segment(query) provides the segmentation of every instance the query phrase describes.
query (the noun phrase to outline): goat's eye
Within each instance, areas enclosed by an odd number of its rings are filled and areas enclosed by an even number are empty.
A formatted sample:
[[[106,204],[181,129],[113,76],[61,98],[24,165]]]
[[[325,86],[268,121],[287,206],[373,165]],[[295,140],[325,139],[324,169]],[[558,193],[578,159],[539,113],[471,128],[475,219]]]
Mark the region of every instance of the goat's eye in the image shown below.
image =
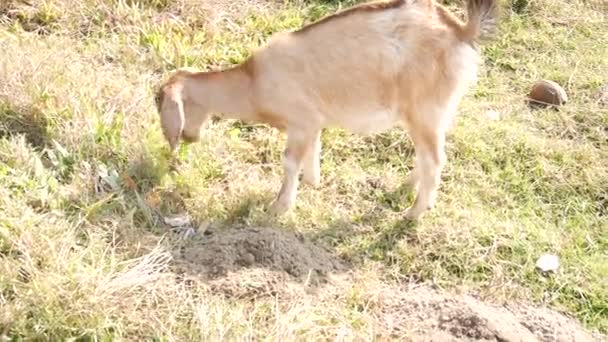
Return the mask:
[[[161,101],[162,95],[161,97],[161,92],[159,91],[160,92],[156,92],[154,97],[154,101],[157,108],[160,109]]]

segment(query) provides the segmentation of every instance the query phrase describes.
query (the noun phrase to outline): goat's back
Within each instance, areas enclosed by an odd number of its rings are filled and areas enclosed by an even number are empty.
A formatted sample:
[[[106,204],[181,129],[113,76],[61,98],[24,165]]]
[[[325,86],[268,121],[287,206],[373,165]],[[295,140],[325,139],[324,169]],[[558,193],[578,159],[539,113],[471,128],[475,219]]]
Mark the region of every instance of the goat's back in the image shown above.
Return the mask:
[[[371,130],[383,130],[399,117],[429,105],[446,106],[463,93],[468,83],[474,79],[476,73],[477,53],[471,46],[459,40],[453,27],[437,14],[433,2],[415,2],[401,1],[402,5],[381,9],[352,11],[296,32],[283,34],[273,37],[266,48],[258,51],[254,59],[255,69],[260,71],[256,84],[259,96],[263,97],[272,94],[272,98],[260,98],[261,103],[274,108],[264,108],[265,111],[304,110],[321,112],[325,123],[344,125],[346,115],[352,124],[359,119],[362,126],[369,125],[369,115],[376,115],[380,124]],[[359,131],[358,127],[349,127]]]

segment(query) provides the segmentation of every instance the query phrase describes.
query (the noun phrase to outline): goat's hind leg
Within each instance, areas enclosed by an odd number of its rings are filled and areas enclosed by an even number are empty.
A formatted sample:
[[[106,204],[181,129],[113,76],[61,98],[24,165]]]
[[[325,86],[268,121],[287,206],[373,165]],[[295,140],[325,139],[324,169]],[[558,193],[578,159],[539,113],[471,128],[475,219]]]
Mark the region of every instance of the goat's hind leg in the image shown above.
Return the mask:
[[[302,167],[303,171],[303,182],[307,183],[313,187],[317,187],[320,182],[320,154],[321,150],[320,131],[319,131],[313,140],[311,145],[305,155],[304,158]]]

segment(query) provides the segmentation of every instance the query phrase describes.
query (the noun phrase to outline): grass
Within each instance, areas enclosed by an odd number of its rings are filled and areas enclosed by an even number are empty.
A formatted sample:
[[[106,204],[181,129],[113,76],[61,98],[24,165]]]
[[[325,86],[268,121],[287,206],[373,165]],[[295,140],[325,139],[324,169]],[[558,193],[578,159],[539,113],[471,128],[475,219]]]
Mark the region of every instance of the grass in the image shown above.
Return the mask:
[[[608,333],[608,108],[595,100],[598,89],[608,82],[608,13],[600,3],[558,0],[518,1],[506,4],[498,39],[484,46],[484,62],[479,81],[461,105],[459,119],[449,137],[447,163],[436,208],[416,224],[403,222],[402,213],[413,197],[399,186],[412,166],[412,144],[399,129],[371,137],[355,136],[338,129],[323,132],[322,187],[316,190],[302,186],[295,211],[277,220],[265,215],[265,207],[280,185],[283,136],[268,127],[231,121],[215,122],[204,132],[202,142],[182,149],[184,164],[180,174],[170,174],[153,102],[153,90],[168,72],[178,67],[217,68],[240,62],[274,32],[289,30],[356,1],[252,1],[126,0],[99,1],[47,0],[9,0],[0,4],[0,222],[0,335],[8,339],[180,339],[334,337],[345,332],[357,337],[374,337],[374,314],[354,309],[365,302],[370,280],[432,282],[444,288],[464,287],[492,299],[525,300],[563,310],[577,317],[586,327]],[[234,224],[265,225],[301,232],[353,263],[358,275],[347,292],[315,302],[304,298],[291,302],[275,297],[241,300],[212,293],[202,281],[181,282],[171,269],[171,248],[175,242],[156,216],[188,211],[198,222],[212,222],[226,227]],[[523,99],[532,82],[545,77],[563,84],[571,100],[561,111],[527,109]],[[558,273],[544,277],[535,270],[535,260],[546,251],[560,255],[562,266]],[[502,114],[499,120],[489,120],[484,113],[492,108]]]

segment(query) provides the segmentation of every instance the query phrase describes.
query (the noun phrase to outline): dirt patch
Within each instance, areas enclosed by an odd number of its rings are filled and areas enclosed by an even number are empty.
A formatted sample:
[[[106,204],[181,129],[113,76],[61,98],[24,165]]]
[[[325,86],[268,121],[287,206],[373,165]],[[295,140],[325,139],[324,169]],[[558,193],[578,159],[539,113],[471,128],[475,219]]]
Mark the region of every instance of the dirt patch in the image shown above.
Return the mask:
[[[603,341],[602,336],[589,333],[575,320],[560,313],[544,308],[537,308],[524,304],[484,302],[472,296],[450,293],[436,289],[429,285],[390,285],[380,280],[376,271],[365,275],[351,269],[342,261],[332,254],[295,233],[267,228],[242,228],[238,229],[208,229],[203,233],[198,233],[181,248],[176,259],[176,267],[189,277],[195,277],[211,289],[213,294],[235,299],[267,298],[291,306],[300,304],[310,311],[318,311],[320,317],[325,312],[347,312],[364,308],[367,323],[382,336],[409,341],[586,341]],[[358,302],[353,302],[352,293],[359,293]]]
[[[577,321],[558,312],[545,308],[540,307],[518,306],[516,307],[511,307],[511,309],[519,319],[522,325],[531,331],[543,341],[557,341],[561,342],[570,341],[606,341],[605,337],[596,332],[591,335],[583,329]]]
[[[414,341],[548,341],[556,342],[579,341],[601,341],[601,336],[590,334],[575,320],[555,311],[544,308],[537,308],[525,305],[486,303],[470,296],[450,294],[424,286],[404,291],[386,291],[379,301],[382,313],[381,318],[383,327],[396,336],[405,329]]]
[[[213,287],[230,296],[244,296],[263,293],[274,293],[275,288],[285,289],[289,283],[305,285],[317,285],[324,282],[330,274],[346,271],[348,266],[341,260],[324,249],[308,241],[301,235],[291,232],[259,227],[246,227],[248,228],[224,229],[210,228],[192,238],[189,242],[180,248],[177,266],[180,271],[203,280]]]

